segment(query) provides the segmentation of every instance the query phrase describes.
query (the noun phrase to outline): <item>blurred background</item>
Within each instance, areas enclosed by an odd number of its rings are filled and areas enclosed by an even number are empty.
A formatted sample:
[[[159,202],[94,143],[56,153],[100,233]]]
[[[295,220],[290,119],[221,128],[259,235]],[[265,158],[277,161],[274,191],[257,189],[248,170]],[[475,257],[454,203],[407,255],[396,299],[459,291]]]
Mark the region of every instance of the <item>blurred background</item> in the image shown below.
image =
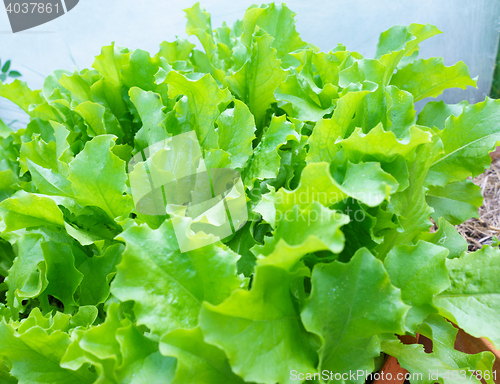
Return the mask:
[[[442,97],[449,104],[465,99],[472,103],[481,101],[490,93],[493,81],[493,93],[498,93],[500,80],[494,81],[494,74],[500,30],[500,0],[288,0],[287,5],[296,13],[297,29],[303,40],[312,43],[327,52],[339,43],[346,45],[347,49],[357,51],[367,57],[374,57],[379,34],[396,24],[427,23],[435,25],[444,33],[422,43],[420,57],[427,58],[437,56],[442,56],[447,66],[461,60],[468,64],[472,78],[478,75],[478,89],[447,90]],[[68,13],[48,23],[23,32],[12,34],[5,9],[0,8],[0,69],[9,58],[12,62],[10,69],[21,73],[20,79],[27,82],[32,89],[42,88],[44,77],[57,69],[82,69],[91,66],[95,56],[100,53],[100,47],[114,42],[118,45],[133,49],[140,48],[155,54],[161,41],[173,41],[177,35],[186,39],[184,9],[193,5],[195,1],[177,0],[80,0],[79,4]],[[212,27],[219,27],[224,20],[230,25],[237,19],[241,19],[245,11],[253,2],[244,0],[203,0],[200,5],[212,14]],[[0,98],[0,119],[14,127],[24,127],[28,120],[26,115],[10,102]],[[189,37],[190,42],[196,43],[196,37]]]

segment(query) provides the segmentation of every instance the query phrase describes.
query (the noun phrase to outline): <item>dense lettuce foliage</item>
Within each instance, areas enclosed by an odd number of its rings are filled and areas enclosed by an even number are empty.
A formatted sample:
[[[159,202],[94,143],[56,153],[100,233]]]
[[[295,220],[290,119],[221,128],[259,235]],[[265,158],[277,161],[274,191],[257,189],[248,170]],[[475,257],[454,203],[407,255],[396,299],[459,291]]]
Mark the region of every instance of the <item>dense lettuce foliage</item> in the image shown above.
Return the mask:
[[[15,132],[0,124],[0,357],[1,383],[289,383],[317,372],[347,373],[355,370],[376,370],[384,353],[394,356],[412,373],[424,373],[415,383],[434,383],[427,371],[438,372],[440,383],[454,383],[458,374],[479,383],[469,370],[481,371],[491,384],[492,353],[470,355],[454,350],[456,330],[448,320],[475,336],[487,337],[500,348],[500,251],[487,247],[471,254],[453,226],[475,216],[482,200],[480,189],[469,180],[489,166],[489,153],[500,140],[500,102],[488,99],[476,105],[429,102],[417,117],[414,102],[439,95],[447,88],[476,85],[462,61],[447,68],[441,58],[418,59],[419,43],[441,32],[432,25],[394,26],[381,35],[375,59],[368,59],[339,45],[326,54],[301,40],[293,24],[294,15],[286,6],[270,5],[250,8],[233,27],[212,28],[209,15],[197,5],[187,10],[187,33],[199,39],[198,47],[184,39],[162,43],[156,56],[106,45],[91,68],[78,72],[58,71],[47,77],[42,90],[32,91],[20,81],[0,85],[0,95],[18,104],[32,118],[27,128]],[[190,131],[196,132],[208,168],[233,168],[241,174],[247,196],[248,222],[232,236],[205,247],[182,253],[179,249],[170,216],[146,216],[134,207],[125,165],[134,155],[166,138]],[[403,345],[396,336],[420,333],[434,340],[433,353],[425,353],[421,345]],[[343,382],[362,383],[364,378],[344,375]],[[433,218],[438,230],[430,233]]]

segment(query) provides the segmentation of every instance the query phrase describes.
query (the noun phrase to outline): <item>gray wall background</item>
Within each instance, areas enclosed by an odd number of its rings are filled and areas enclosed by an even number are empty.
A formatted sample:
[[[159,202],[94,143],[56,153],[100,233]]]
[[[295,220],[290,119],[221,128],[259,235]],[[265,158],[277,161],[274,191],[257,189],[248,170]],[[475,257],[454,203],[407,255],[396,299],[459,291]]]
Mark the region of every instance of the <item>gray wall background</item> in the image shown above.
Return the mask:
[[[435,25],[444,33],[422,43],[420,57],[442,56],[447,66],[461,60],[468,64],[472,76],[479,76],[478,89],[452,90],[445,92],[444,99],[449,103],[457,102],[465,98],[472,102],[482,101],[489,92],[497,49],[500,26],[500,0],[288,0],[287,5],[297,13],[297,29],[304,40],[310,42],[327,52],[338,43],[344,43],[349,50],[355,50],[368,57],[374,56],[379,34],[395,24],[428,23]],[[44,77],[56,69],[82,69],[91,65],[94,57],[100,53],[100,47],[115,42],[130,49],[141,48],[156,54],[159,45],[163,40],[172,41],[176,35],[186,38],[183,8],[190,7],[194,2],[185,0],[82,0],[71,12],[49,23],[24,32],[12,34],[5,11],[0,8],[0,59],[12,59],[14,68],[23,74],[22,80],[26,81],[34,89],[42,87]],[[230,24],[236,19],[242,17],[246,8],[254,2],[245,0],[230,1],[218,0],[202,0],[201,5],[212,14],[212,27],[219,27],[224,20]],[[27,120],[26,116],[7,101],[0,99],[0,118],[7,123],[18,120],[13,126],[22,127]]]

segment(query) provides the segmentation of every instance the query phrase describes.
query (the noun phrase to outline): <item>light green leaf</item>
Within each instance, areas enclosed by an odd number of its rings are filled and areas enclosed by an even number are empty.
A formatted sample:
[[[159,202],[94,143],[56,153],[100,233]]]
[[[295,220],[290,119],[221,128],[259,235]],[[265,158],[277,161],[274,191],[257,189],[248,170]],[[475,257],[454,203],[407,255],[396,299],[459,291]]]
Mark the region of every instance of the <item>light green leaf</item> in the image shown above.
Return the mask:
[[[71,342],[68,346],[66,352],[63,356],[60,363],[61,367],[74,371],[81,369],[91,363],[94,367],[100,379],[96,382],[117,383],[115,372],[116,366],[120,357],[119,345],[116,339],[116,330],[123,326],[117,314],[118,304],[114,303],[108,309],[108,311],[105,322],[98,325],[87,330],[83,329],[75,329],[72,333],[71,338]]]
[[[465,100],[457,104],[447,104],[442,101],[433,101],[426,103],[422,111],[418,114],[418,118],[417,123],[431,128],[435,127],[441,130],[445,128],[445,122],[451,115],[455,116],[459,116],[463,111],[464,107],[470,104]]]
[[[15,326],[17,332],[21,334],[27,331],[36,326],[38,326],[46,330],[50,333],[57,330],[64,331],[68,331],[70,324],[70,315],[64,314],[60,312],[56,312],[53,317],[49,314],[43,315],[39,308],[34,308],[31,312],[28,318],[21,322],[12,324]]]
[[[370,371],[374,370],[374,358],[380,354],[380,346],[378,336],[383,333],[403,333],[403,320],[408,308],[401,300],[401,292],[391,284],[382,263],[365,249],[361,249],[353,257],[350,262],[346,264],[335,261],[329,264],[318,264],[314,267],[311,280],[312,289],[310,297],[306,301],[301,317],[307,330],[321,336],[322,344],[318,352],[320,357],[319,369],[342,373],[360,369]],[[346,380],[346,382],[364,382],[361,378],[357,380]]]
[[[270,265],[258,267],[251,290],[236,290],[228,299],[216,307],[204,302],[200,316],[200,323],[205,341],[224,350],[229,359],[232,370],[246,381],[273,384],[277,382],[291,384],[290,367],[300,372],[314,372],[317,359],[309,335],[302,325],[295,301],[290,290],[290,283],[296,278],[301,278],[308,272],[303,267],[293,272]]]
[[[118,272],[111,286],[111,293],[122,301],[135,300],[134,309],[138,324],[145,324],[153,331],[160,334],[180,328],[191,328],[197,325],[199,311],[203,301],[215,304],[222,302],[235,289],[239,287],[240,282],[236,275],[236,265],[237,255],[225,247],[216,244],[184,253],[180,252],[171,222],[166,220],[157,230],[151,230],[147,226],[131,227],[118,237],[127,244],[118,268]]]
[[[349,222],[349,217],[324,207],[319,202],[313,202],[309,206],[301,208],[297,205],[285,211],[277,211],[281,214],[277,216],[277,227],[273,234],[272,239],[266,239],[265,246],[256,246],[251,250],[255,253],[259,253],[267,258],[259,260],[259,265],[285,265],[289,268],[293,267],[299,260],[301,256],[317,251],[328,250],[335,253],[341,253],[346,239],[339,228]]]
[[[282,188],[275,193],[274,199],[276,211],[280,212],[282,216],[296,205],[301,208],[305,208],[315,200],[324,206],[329,207],[338,202],[349,197],[343,189],[330,173],[329,164],[325,162],[319,163],[311,163],[306,166],[302,172],[299,184],[296,189],[292,191]]]
[[[101,359],[113,359],[118,363],[120,355],[120,346],[115,335],[117,329],[123,326],[118,315],[118,304],[114,303],[108,309],[105,322],[88,330],[83,336],[79,343],[80,347],[85,351],[90,353]]]
[[[216,121],[217,127],[217,131],[219,136],[218,143],[219,148],[230,154],[232,167],[242,167],[253,153],[252,142],[255,138],[255,121],[247,106],[242,102],[238,100],[234,100],[234,108],[228,109],[218,116]]]
[[[0,171],[0,202],[12,196],[19,188],[18,184],[20,180],[14,173],[11,169],[9,169]]]
[[[104,46],[101,50],[101,54],[96,57],[92,66],[102,75],[102,79],[93,84],[91,88],[95,102],[101,102],[105,105],[107,104],[111,111],[119,118],[128,112],[125,102],[122,95],[122,89],[121,68],[129,61],[130,52],[126,52],[120,51],[113,43],[109,46]]]
[[[19,191],[12,197],[0,203],[0,214],[6,225],[5,231],[14,231],[25,228],[31,228],[43,226],[64,226],[63,214],[54,201],[50,198],[24,192],[25,191]]]
[[[152,383],[165,384],[169,384],[173,383],[174,372],[178,363],[174,358],[162,356],[159,351],[158,342],[151,339],[142,334],[133,324],[117,330],[116,334],[116,338],[121,347],[122,362],[117,371],[118,383],[123,384],[148,384]]]
[[[334,50],[330,53],[318,52],[314,52],[312,55],[312,63],[316,69],[322,81],[323,87],[327,84],[338,85],[339,79],[339,74],[340,68],[339,68],[342,63],[340,58],[336,56]]]
[[[152,91],[156,89],[155,76],[158,71],[159,67],[155,59],[151,58],[149,53],[140,49],[135,49],[127,59],[127,64],[122,66],[120,69],[121,79],[128,88],[137,87],[145,91]]]
[[[244,33],[241,39],[249,46],[249,42],[257,27],[261,28],[274,38],[271,46],[277,51],[279,58],[286,54],[307,46],[307,45],[299,36],[295,28],[295,13],[290,10],[285,4],[276,4],[272,3],[264,5],[260,8],[250,8],[245,14],[243,19]]]
[[[17,256],[8,272],[8,276],[5,280],[8,288],[6,300],[7,304],[12,311],[13,318],[17,319],[22,300],[26,298],[38,297],[47,285],[46,272],[41,244],[43,240],[42,236],[37,234],[28,234],[17,240]]]
[[[60,162],[64,162],[65,164],[58,163],[58,168],[66,177],[68,168],[66,164],[68,164],[74,157],[73,153],[68,142],[68,137],[70,136],[70,132],[67,127],[68,126],[51,121],[50,124],[54,132],[54,137],[56,144],[56,154],[57,158]]]
[[[444,144],[444,152],[435,157],[426,182],[431,185],[442,186],[454,181],[461,181],[469,177],[475,177],[482,173],[491,163],[491,159],[488,153],[493,150],[500,140],[500,100],[493,100],[488,98],[483,102],[464,107],[463,111],[458,117],[452,116],[445,121],[446,128],[435,133]]]
[[[91,373],[85,366],[75,371],[65,369],[60,366],[60,362],[67,348],[71,341],[69,335],[60,331],[49,333],[40,327],[36,326],[21,334],[18,334],[11,325],[2,321],[0,324],[0,354],[6,357],[12,365],[11,374],[19,380],[19,383],[32,383],[75,384],[93,384],[96,378],[95,374]]]
[[[20,152],[19,163],[23,174],[27,172],[28,168],[27,164],[28,160],[44,168],[49,169],[55,172],[58,172],[59,168],[57,157],[57,147],[55,142],[53,141],[46,143],[41,137],[35,136],[33,140],[27,143],[22,143]]]
[[[498,277],[500,270],[500,250],[484,246],[479,251],[464,254],[460,258],[448,259],[446,264],[450,274],[451,287],[439,295],[435,300],[436,305],[441,308],[448,318],[472,336],[489,338],[497,348],[500,347],[500,281]]]
[[[73,296],[84,276],[75,268],[75,259],[70,246],[66,244],[49,241],[41,244],[46,266],[46,277],[49,283],[44,294],[53,296],[62,302],[66,311],[77,305]]]
[[[61,366],[74,370],[80,369],[85,362],[94,365],[99,375],[98,383],[131,384],[145,384],[153,381],[163,384],[171,383],[175,368],[175,359],[162,356],[158,349],[158,342],[150,339],[144,335],[127,319],[122,319],[119,313],[120,309],[118,303],[112,303],[108,308],[107,316],[105,322],[86,331],[78,330],[73,333],[73,340],[61,362]]]
[[[61,367],[75,371],[81,369],[91,363],[95,368],[100,377],[98,382],[113,383],[118,383],[116,375],[116,368],[121,359],[120,349],[120,345],[117,340],[116,335],[117,330],[127,324],[122,323],[118,315],[118,303],[112,303],[107,310],[106,320],[100,324],[87,330],[79,329],[75,330],[72,334],[72,341],[61,360]]]
[[[79,103],[83,103],[92,101],[92,96],[90,86],[91,85],[87,79],[76,71],[69,76],[65,73],[63,73],[58,82],[65,88],[70,91],[71,97],[73,100]]]
[[[216,347],[205,342],[201,331],[198,327],[191,330],[179,329],[163,336],[160,341],[160,350],[163,355],[177,358],[177,366],[175,375],[170,384],[182,384],[186,383],[197,384],[244,383],[244,381],[233,373],[224,352]]]
[[[11,170],[17,177],[20,173],[20,166],[18,162],[19,154],[19,149],[17,145],[15,145],[13,136],[9,136],[8,138],[4,139],[0,138],[0,170]]]
[[[264,135],[262,140],[256,148],[246,173],[245,182],[246,185],[251,185],[255,179],[273,178],[277,176],[280,166],[279,148],[290,140],[299,141],[299,136],[295,129],[294,125],[286,120],[286,116],[284,115],[279,117],[273,116],[270,125]]]
[[[136,150],[142,150],[165,139],[170,136],[165,129],[159,125],[166,119],[166,115],[162,111],[164,107],[160,95],[152,92],[146,92],[136,87],[134,87],[129,90],[130,99],[137,109],[137,111],[142,121],[142,127],[135,136]]]
[[[462,256],[467,251],[468,245],[467,241],[459,234],[455,226],[452,225],[442,217],[440,217],[437,222],[437,231],[433,233],[423,233],[418,236],[418,238],[427,242],[447,248],[449,251],[448,258],[454,258]]]
[[[9,127],[1,120],[0,121],[0,138],[5,139],[14,131]]]
[[[72,226],[72,225],[65,222],[65,227],[66,231],[69,235],[75,239],[82,245],[90,245],[97,241],[103,239],[98,235],[96,235],[88,232],[79,228]]]
[[[189,35],[193,35],[197,36],[206,52],[208,57],[211,58],[215,50],[216,50],[211,23],[211,18],[209,13],[202,10],[199,3],[197,3],[192,7],[183,10],[185,11],[187,20],[186,31]]]
[[[205,149],[218,149],[218,135],[215,129],[214,123],[220,114],[219,105],[228,104],[231,100],[231,96],[229,91],[220,89],[214,79],[209,74],[196,81],[189,80],[184,76],[175,71],[168,72],[165,82],[168,84],[169,91],[168,96],[173,99],[180,95],[187,96],[189,112],[187,119],[196,133],[201,146]]]
[[[346,68],[340,71],[339,78],[339,84],[345,88],[349,87],[351,91],[356,90],[360,84],[366,81],[374,83],[378,86],[372,93],[367,94],[358,108],[352,125],[358,127],[363,127],[363,131],[367,132],[378,124],[381,123],[388,128],[392,125],[390,118],[397,113],[389,113],[393,105],[393,101],[389,89],[386,89],[383,79],[386,67],[377,60],[369,59],[362,59],[350,65],[346,63]],[[411,112],[413,105],[407,101],[405,96],[412,96],[408,94],[404,96],[402,95],[396,100],[396,104],[403,110],[397,111],[400,113]]]
[[[87,134],[91,137],[102,135],[106,134],[106,130],[103,119],[104,119],[105,108],[102,105],[88,101],[82,103],[75,107],[75,111],[81,115],[84,119],[88,127]]]
[[[9,384],[18,384],[18,380],[9,374],[10,369],[7,365],[7,361],[3,361],[1,362],[0,363],[0,379],[2,383]]]
[[[27,160],[27,164],[33,183],[39,192],[47,195],[64,196],[69,197],[73,196],[73,192],[71,188],[71,183],[63,176],[49,169],[44,168],[28,159]]]
[[[76,327],[80,326],[85,328],[91,326],[95,321],[98,315],[98,309],[94,306],[80,306],[77,313],[70,318],[70,324],[72,327]]]
[[[183,61],[187,60],[195,45],[184,39],[178,39],[172,43],[164,41],[160,45],[160,50],[157,56],[160,56],[165,58],[170,65],[177,61]]]
[[[309,143],[310,149],[307,158],[307,162],[318,162],[322,161],[331,162],[335,157],[336,153],[333,149],[336,141],[345,137],[348,131],[356,111],[361,104],[365,96],[377,88],[376,84],[367,81],[359,90],[348,92],[339,98],[335,109],[332,118],[319,120],[314,128],[313,132],[309,139]]]
[[[9,84],[4,84],[0,82],[0,97],[3,97],[11,101],[19,106],[23,110],[28,114],[30,105],[35,104],[41,104],[42,100],[39,90],[33,91],[28,87],[26,83],[17,79]]]
[[[123,249],[123,245],[119,244],[115,244],[107,248],[102,255],[89,258],[79,265],[78,269],[83,275],[79,290],[79,305],[96,305],[102,303],[108,298],[110,290],[109,285],[112,278],[116,272],[116,266],[120,260]]]
[[[106,212],[112,219],[122,215],[126,212],[128,198],[122,194],[126,191],[126,184],[127,176],[125,172],[125,162],[112,153],[111,148],[114,144],[114,137],[110,135],[102,135],[94,138],[90,141],[86,143],[85,147],[70,164],[70,168],[68,180],[70,181],[74,192],[76,201],[83,206],[97,206]]]
[[[416,119],[415,117],[416,113],[414,105],[415,100],[410,93],[400,90],[393,86],[385,87],[387,103],[387,127],[399,138],[406,137],[411,130],[411,128],[415,123]]]
[[[478,208],[483,204],[483,199],[480,187],[474,184],[472,181],[467,180],[462,182],[453,182],[443,187],[429,187],[426,197],[427,204],[435,210],[432,216],[436,222],[441,216],[453,225],[458,225],[473,217],[478,218]]]
[[[441,144],[434,135],[432,142],[423,144],[418,146],[415,152],[415,159],[408,163],[409,185],[405,190],[398,192],[391,196],[391,200],[388,206],[389,211],[398,215],[399,224],[402,227],[389,229],[383,232],[384,240],[376,249],[377,257],[383,260],[392,247],[396,245],[411,245],[416,236],[423,232],[427,232],[432,225],[429,218],[432,213],[432,209],[427,204],[425,198],[425,194],[427,190],[424,183],[433,159],[442,148]]]
[[[283,217],[295,204],[304,207],[316,200],[327,208],[349,197],[357,199],[369,206],[376,206],[380,204],[391,194],[395,193],[398,189],[398,183],[392,176],[383,171],[378,163],[365,163],[353,164],[348,162],[345,177],[341,185],[332,177],[327,163],[310,163],[303,169],[299,185],[295,190],[289,191],[283,188],[276,192],[276,209]]]
[[[486,380],[489,384],[493,384],[491,370],[494,357],[490,352],[483,352],[476,354],[468,354],[456,351],[453,347],[458,330],[442,318],[436,315],[431,315],[417,331],[433,341],[433,353],[425,353],[422,344],[414,344],[404,345],[394,336],[385,338],[381,344],[382,350],[386,353],[397,358],[400,365],[409,371],[411,382],[417,384],[429,384],[437,382],[445,384],[457,384],[466,381],[477,384],[479,380],[471,372],[477,370],[483,373],[489,371],[490,380]]]
[[[278,59],[276,50],[272,46],[273,38],[268,34],[256,33],[253,38],[253,43],[251,52],[251,56],[241,69],[225,79],[232,93],[236,94],[240,100],[246,103],[254,116],[258,131],[261,131],[266,123],[266,117],[267,111],[276,100],[274,94],[275,91],[286,78],[287,74],[280,66],[281,61]]]
[[[386,66],[386,69],[383,81],[383,85],[389,85],[392,76],[400,61],[406,56],[410,56],[419,49],[418,45],[423,41],[437,34],[442,33],[435,26],[428,24],[411,24],[407,27],[398,25],[391,28],[381,34],[377,47],[376,57],[380,62]]]
[[[423,130],[416,126],[410,128],[408,136],[398,139],[393,132],[384,130],[383,126],[380,124],[365,134],[357,127],[351,135],[334,146],[336,151],[344,150],[348,159],[352,162],[367,161],[371,159],[381,162],[392,162],[398,155],[408,159],[414,158],[416,148],[421,144],[430,142],[431,133]]]
[[[448,67],[444,65],[443,58],[431,58],[426,60],[422,59],[414,61],[403,68],[398,70],[392,77],[391,84],[397,86],[399,89],[410,92],[414,97],[414,101],[416,102],[427,97],[438,97],[445,89],[452,88],[458,88],[465,89],[469,86],[477,87],[477,80],[470,78],[468,67],[461,61],[452,66]]]
[[[310,85],[303,79],[294,74],[289,76],[276,90],[274,94],[277,100],[285,103],[289,103],[290,107],[290,115],[298,119],[305,121],[311,121],[316,122],[333,110],[334,106],[330,98],[330,105],[322,106],[317,94],[312,90]]]
[[[120,51],[113,43],[108,46],[104,46],[101,50],[101,54],[96,57],[94,62],[92,66],[110,83],[114,85],[119,85],[122,83],[121,80],[120,69],[127,64],[130,52],[126,52]]]
[[[401,290],[401,296],[403,301],[411,307],[406,319],[405,325],[410,332],[414,333],[419,325],[429,314],[439,312],[433,303],[434,297],[449,287],[450,283],[446,266],[445,261],[449,251],[445,248],[422,241],[420,241],[414,246],[402,246],[394,247],[389,253],[384,261],[384,265],[390,278],[392,284]]]
[[[382,170],[379,163],[370,162],[353,164],[348,161],[345,179],[342,184],[342,190],[348,195],[358,200],[371,207],[378,206],[390,195],[394,193],[398,190],[399,185],[395,178]]]

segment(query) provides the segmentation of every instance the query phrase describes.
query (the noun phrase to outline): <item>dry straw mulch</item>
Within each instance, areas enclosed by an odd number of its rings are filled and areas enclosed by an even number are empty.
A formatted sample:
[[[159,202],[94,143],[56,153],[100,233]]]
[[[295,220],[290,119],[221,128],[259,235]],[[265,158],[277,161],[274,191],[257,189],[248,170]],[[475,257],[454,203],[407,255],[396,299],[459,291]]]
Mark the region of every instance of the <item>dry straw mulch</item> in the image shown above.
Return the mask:
[[[490,168],[472,181],[477,185],[480,186],[484,200],[482,205],[479,209],[479,219],[473,218],[456,227],[458,231],[467,241],[469,245],[469,251],[473,251],[479,249],[485,244],[491,244],[494,236],[500,237],[500,158],[496,158],[496,154],[491,154],[494,159]]]

